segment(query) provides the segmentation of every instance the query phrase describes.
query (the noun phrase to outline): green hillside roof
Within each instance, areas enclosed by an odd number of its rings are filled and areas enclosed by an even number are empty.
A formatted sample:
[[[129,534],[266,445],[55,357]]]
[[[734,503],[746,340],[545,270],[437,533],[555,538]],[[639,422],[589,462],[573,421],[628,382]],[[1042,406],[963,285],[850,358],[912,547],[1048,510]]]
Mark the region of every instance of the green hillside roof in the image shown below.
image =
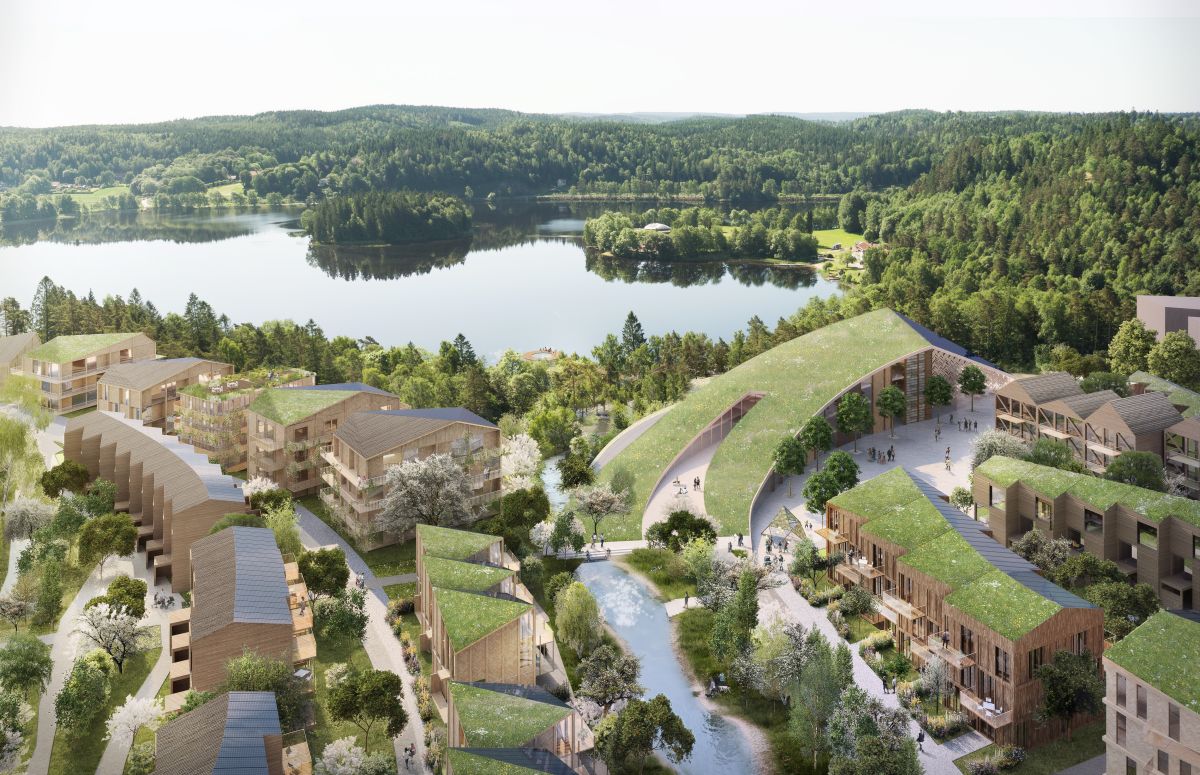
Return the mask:
[[[1200,502],[1104,479],[1088,474],[1068,472],[1011,458],[998,456],[988,459],[975,471],[1004,488],[1019,481],[1047,498],[1053,498],[1068,493],[1101,512],[1118,503],[1156,523],[1171,516],[1200,527]]]
[[[527,775],[532,772],[546,772],[541,767],[533,766],[526,767],[511,761],[504,761],[457,748],[448,748],[446,753],[455,775]]]
[[[866,518],[862,531],[912,550],[935,539],[952,528],[918,488],[902,468],[896,468],[868,480],[830,500],[832,504]]]
[[[454,651],[460,651],[512,621],[531,609],[530,605],[522,602],[467,592],[462,592],[434,587],[433,596]]]
[[[545,702],[459,682],[452,682],[450,688],[455,709],[468,746],[474,748],[502,748],[519,747],[546,731],[573,712],[570,707],[560,703]]]
[[[62,363],[81,359],[94,352],[108,348],[139,335],[138,332],[126,332],[83,335],[60,336],[53,339],[28,353],[28,357],[38,360],[54,363]]]
[[[266,390],[251,402],[248,409],[268,419],[285,426],[297,423],[320,411],[332,406],[343,400],[356,395],[358,391],[350,390],[306,390],[302,388],[279,388]]]
[[[999,570],[993,570],[979,577],[955,591],[945,598],[946,602],[1007,638],[1014,641],[1027,634],[1061,610],[1061,606],[1037,593]]]
[[[911,567],[956,589],[992,570],[993,566],[970,546],[964,538],[955,530],[949,530],[927,544],[905,554],[899,559],[900,563]]]
[[[432,556],[425,556],[423,560],[423,571],[429,579],[432,586],[453,590],[471,592],[482,592],[488,590],[514,575],[512,570]]]
[[[766,396],[736,425],[715,452],[704,483],[705,508],[719,523],[718,534],[725,535],[746,531],[753,497],[772,464],[773,451],[784,434],[796,432],[801,424],[863,376],[930,345],[928,341],[892,310],[882,309],[830,325],[786,342],[741,364],[686,396],[604,467],[602,477],[609,480],[617,470],[625,468],[634,478],[635,501],[630,519],[616,520],[605,531],[609,539],[641,539],[642,515],[655,482],[676,455],[711,422],[748,393],[762,393]]]
[[[1105,652],[1105,657],[1196,713],[1200,713],[1200,621],[1164,611],[1159,611],[1119,642]]]
[[[464,560],[480,552],[500,540],[497,536],[473,532],[440,527],[426,524],[418,524],[416,529],[421,541],[423,555],[454,560]]]

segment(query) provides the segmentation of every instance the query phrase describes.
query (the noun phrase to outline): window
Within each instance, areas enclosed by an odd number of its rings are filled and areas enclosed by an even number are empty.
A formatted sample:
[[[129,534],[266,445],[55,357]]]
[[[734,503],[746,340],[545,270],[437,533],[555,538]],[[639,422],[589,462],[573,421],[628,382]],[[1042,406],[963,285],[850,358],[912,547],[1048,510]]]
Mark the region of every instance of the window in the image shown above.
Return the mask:
[[[997,677],[1008,680],[1011,676],[1011,667],[1008,653],[998,647],[995,647],[995,657],[996,673]]]
[[[304,426],[296,429],[293,434],[293,440],[298,443],[307,441],[308,437],[308,426]]]
[[[1071,544],[1077,547],[1082,546],[1082,534],[1077,530],[1068,528],[1066,532],[1066,537]]]
[[[1118,745],[1124,746],[1126,743],[1126,717],[1122,714],[1118,713],[1116,716],[1116,741]],[[1136,773],[1136,766],[1135,764],[1134,772]]]
[[[1200,536],[1194,536],[1192,540],[1193,552],[1193,559],[1200,559]]]
[[[1138,718],[1143,720],[1147,718],[1147,707],[1148,703],[1147,690],[1145,686],[1139,684],[1136,689],[1136,714]]]
[[[1178,768],[1179,775],[1192,775],[1192,769],[1191,764],[1181,759],[1179,762],[1179,770]]]
[[[1035,498],[1036,513],[1037,519],[1053,524],[1053,504],[1049,502],[1045,501],[1040,498]]]
[[[1118,706],[1122,707],[1126,706],[1127,699],[1126,695],[1127,691],[1127,685],[1125,675],[1118,673],[1116,676],[1116,702]]]
[[[1126,771],[1126,775],[1138,775],[1136,762],[1131,758],[1127,756],[1125,765]]]
[[[1035,671],[1043,664],[1044,658],[1044,647],[1039,647],[1028,652],[1028,674],[1031,679],[1035,675]]]
[[[1157,549],[1158,543],[1158,532],[1156,527],[1149,525],[1139,523],[1138,528],[1138,544],[1153,549]]]
[[[324,432],[329,433],[336,431],[338,424],[338,419],[336,418],[325,421],[324,426]]]
[[[989,485],[988,492],[988,500],[989,506],[998,507],[1004,503],[1004,495],[1003,490],[998,490],[993,486]]]
[[[1180,707],[1174,704],[1169,704],[1168,711],[1168,735],[1172,740],[1180,741]]]
[[[308,449],[301,449],[294,453],[294,461],[300,463],[305,462],[308,458]]]
[[[1169,770],[1169,756],[1165,751],[1159,750],[1157,752],[1157,771],[1166,774]]]
[[[1085,509],[1084,514],[1085,531],[1089,533],[1101,533],[1103,530],[1103,515],[1093,511]]]
[[[1079,655],[1088,650],[1087,641],[1087,631],[1082,631],[1073,636],[1072,643],[1073,653]]]

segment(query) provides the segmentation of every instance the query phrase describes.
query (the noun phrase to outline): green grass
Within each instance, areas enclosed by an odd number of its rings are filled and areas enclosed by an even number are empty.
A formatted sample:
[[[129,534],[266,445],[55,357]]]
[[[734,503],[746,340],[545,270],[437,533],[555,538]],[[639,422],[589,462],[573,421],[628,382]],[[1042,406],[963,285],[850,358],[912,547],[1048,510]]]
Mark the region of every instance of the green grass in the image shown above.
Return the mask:
[[[1105,744],[1102,738],[1105,731],[1105,720],[1100,720],[1074,730],[1069,742],[1065,737],[1026,751],[1027,759],[1015,768],[1006,771],[1006,775],[1053,775],[1067,768],[1104,754]],[[962,773],[968,773],[967,764],[972,761],[985,758],[995,753],[996,745],[990,745],[956,760],[955,764]]]
[[[464,683],[452,682],[450,688],[455,708],[467,737],[467,747],[498,748],[520,747],[572,714],[571,708],[498,692]]]
[[[864,618],[860,616],[851,618],[847,621],[850,630],[849,643],[856,643],[871,635],[881,631],[876,626]]]
[[[267,389],[252,401],[247,409],[283,426],[289,426],[355,395],[360,391],[350,390],[314,390],[299,388]]]
[[[628,564],[648,578],[656,588],[660,599],[666,601],[683,598],[685,593],[694,598],[698,594],[695,581],[683,576],[676,567],[678,555],[668,549],[638,548],[620,562]]]
[[[62,416],[68,419],[79,417],[92,412],[96,410],[96,406],[91,406],[65,413]]]
[[[416,583],[402,583],[383,586],[383,591],[390,601],[393,601],[403,597],[415,598]]]
[[[156,662],[161,651],[160,647],[127,659],[123,672],[115,675],[111,682],[108,701],[97,711],[90,727],[71,737],[63,730],[56,731],[48,771],[49,775],[72,775],[76,773],[95,771],[107,744],[105,739],[107,719],[115,709],[123,704],[127,696],[136,694]],[[159,639],[158,628],[154,627],[156,643]]]
[[[330,718],[326,710],[326,705],[329,692],[325,682],[325,672],[331,665],[342,663],[361,670],[372,670],[370,660],[360,641],[349,639],[334,639],[318,634],[316,638],[318,657],[312,662],[314,695],[314,727],[307,736],[314,760],[331,741],[346,737],[354,737],[358,745],[363,746],[363,737],[360,729],[350,722],[338,722]],[[368,753],[382,752],[394,758],[394,748],[383,727],[377,723],[370,736]]]
[[[433,601],[439,612],[451,646],[457,653],[509,623],[514,621],[531,608],[527,603],[433,587]]]
[[[32,712],[30,717],[22,727],[23,741],[23,748],[20,759],[22,764],[28,762],[36,748],[38,736],[38,722],[41,693],[36,691],[30,702]]]
[[[899,562],[943,582],[955,590],[992,569],[991,565],[984,557],[974,550],[956,530],[950,530],[927,544],[901,556]]]
[[[814,230],[812,234],[817,240],[819,249],[830,250],[834,244],[840,243],[844,251],[848,252],[852,249],[854,244],[864,239],[863,235],[851,233],[839,228],[835,229]]]
[[[1200,664],[1200,623],[1160,610],[1104,654],[1113,662],[1195,712],[1200,712],[1200,677],[1194,668]]]
[[[415,572],[415,542],[411,541],[387,546],[368,551],[361,548],[355,538],[346,531],[340,521],[330,515],[316,494],[298,498],[297,502],[306,508],[332,529],[356,551],[376,576],[384,577]]]
[[[514,575],[514,571],[508,569],[430,556],[426,556],[423,561],[424,573],[432,586],[467,592],[486,592]]]
[[[486,549],[500,540],[497,536],[481,533],[440,527],[419,523],[417,530],[425,554],[446,559],[465,560]]]
[[[929,344],[893,311],[881,309],[822,328],[778,346],[715,378],[669,409],[656,424],[623,450],[601,474],[607,481],[622,466],[633,473],[636,498],[631,518],[615,521],[605,532],[610,540],[641,538],[641,517],[654,484],[672,460],[702,429],[750,392],[760,392],[766,395],[732,430],[718,448],[709,467],[704,489],[707,510],[719,523],[718,535],[747,532],[752,500],[772,464],[773,453],[781,437],[799,430],[799,426],[854,381]]]
[[[97,188],[85,193],[75,192],[69,192],[69,196],[82,206],[93,208],[101,206],[103,198],[118,196],[129,193],[129,188],[126,184],[113,186]],[[39,199],[55,200],[64,194],[39,195]]]
[[[1027,634],[1058,612],[1062,607],[1025,586],[1000,570],[993,570],[970,583],[958,589],[945,598],[945,603],[955,607],[1009,639],[1015,641]]]
[[[63,592],[60,614],[51,624],[43,626],[30,625],[30,630],[33,634],[40,635],[51,633],[57,631],[62,614],[79,593],[82,586],[92,571],[92,567],[84,569],[73,563],[64,564],[60,578]]]
[[[139,335],[137,332],[125,333],[110,333],[58,336],[28,353],[27,357],[54,363],[63,363],[80,359],[93,352],[113,346]]]

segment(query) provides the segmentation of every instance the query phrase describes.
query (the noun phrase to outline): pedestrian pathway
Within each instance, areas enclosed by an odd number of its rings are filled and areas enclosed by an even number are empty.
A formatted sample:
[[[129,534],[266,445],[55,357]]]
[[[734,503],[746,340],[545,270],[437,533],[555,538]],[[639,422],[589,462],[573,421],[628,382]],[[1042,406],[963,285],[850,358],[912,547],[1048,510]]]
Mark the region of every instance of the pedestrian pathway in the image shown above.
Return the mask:
[[[707,514],[702,488],[707,476],[707,469],[720,444],[714,443],[699,449],[691,451],[672,465],[662,478],[661,484],[650,497],[643,515],[642,534],[654,523],[665,520],[671,512],[686,509],[698,514]],[[697,489],[694,484],[697,478],[701,480],[701,488]]]
[[[29,543],[29,539],[15,539],[10,542],[8,563],[3,583],[0,587],[0,596],[6,596],[11,592],[19,576],[18,563],[20,556]]]
[[[335,544],[344,551],[351,573],[349,584],[361,573],[367,586],[366,604],[369,620],[366,637],[363,644],[373,667],[380,670],[389,670],[401,676],[403,687],[403,704],[409,721],[401,735],[393,739],[398,768],[405,761],[403,750],[411,744],[416,745],[416,755],[411,772],[430,773],[425,763],[424,725],[419,716],[414,689],[414,680],[403,661],[399,643],[386,623],[387,599],[382,590],[383,580],[377,577],[350,544],[308,509],[296,502],[302,542],[308,550]],[[412,577],[415,581],[415,574],[388,577],[388,583],[407,583],[403,581],[394,582],[389,579]]]
[[[767,622],[774,616],[802,623],[807,627],[819,629],[835,646],[841,640],[826,616],[824,609],[814,608],[790,586],[787,582],[780,586],[760,593],[760,622]],[[954,763],[956,759],[988,745],[990,741],[978,732],[970,731],[943,744],[938,744],[927,735],[918,757],[927,775],[959,775],[959,771]],[[865,662],[855,648],[851,648],[855,683],[889,708],[898,708],[899,704],[895,694],[883,692],[883,681]],[[919,728],[915,721],[910,721],[910,733],[915,738]]]
[[[397,584],[415,583],[417,579],[416,573],[409,573],[383,577],[376,577],[375,581],[380,588]]]
[[[1106,755],[1102,754],[1098,756],[1058,772],[1057,775],[1105,775],[1106,769]]]

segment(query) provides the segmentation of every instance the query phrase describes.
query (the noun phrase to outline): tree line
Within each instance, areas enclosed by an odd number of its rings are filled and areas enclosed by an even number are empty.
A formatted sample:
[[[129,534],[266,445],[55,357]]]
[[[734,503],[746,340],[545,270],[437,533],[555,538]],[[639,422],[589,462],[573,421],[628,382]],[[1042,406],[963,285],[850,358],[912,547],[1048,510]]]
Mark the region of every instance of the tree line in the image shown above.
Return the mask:
[[[306,232],[318,243],[354,243],[397,244],[466,238],[470,236],[472,217],[470,207],[459,198],[446,195],[431,195],[414,192],[368,192],[324,199],[302,214],[301,223]]]
[[[587,220],[584,227],[584,243],[587,248],[622,258],[641,258],[659,260],[711,260],[727,257],[759,259],[770,258],[793,261],[816,259],[818,244],[812,233],[813,211],[792,213],[779,207],[753,211],[735,210],[727,217],[714,208],[696,207],[681,209],[664,207],[650,209],[636,217],[611,211]],[[669,232],[644,228],[651,224],[661,224],[670,228]]]

